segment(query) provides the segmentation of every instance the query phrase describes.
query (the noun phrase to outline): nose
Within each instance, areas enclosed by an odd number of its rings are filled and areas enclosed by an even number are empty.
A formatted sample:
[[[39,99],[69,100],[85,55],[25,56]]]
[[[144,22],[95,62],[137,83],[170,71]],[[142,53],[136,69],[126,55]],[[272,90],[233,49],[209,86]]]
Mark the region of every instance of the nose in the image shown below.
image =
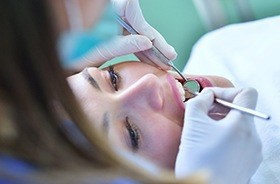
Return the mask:
[[[121,104],[126,107],[137,108],[143,108],[147,109],[149,108],[157,111],[161,109],[163,105],[163,98],[162,87],[160,81],[158,77],[152,74],[148,74],[142,77],[133,84],[127,88],[120,94],[119,99]]]

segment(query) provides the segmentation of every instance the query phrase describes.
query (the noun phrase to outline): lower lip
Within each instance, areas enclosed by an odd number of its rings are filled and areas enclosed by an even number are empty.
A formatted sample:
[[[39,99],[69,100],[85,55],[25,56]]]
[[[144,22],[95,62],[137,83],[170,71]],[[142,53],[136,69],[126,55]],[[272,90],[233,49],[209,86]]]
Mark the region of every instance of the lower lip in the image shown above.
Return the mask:
[[[201,87],[201,90],[206,87],[213,87],[212,83],[207,79],[202,77],[193,77],[195,78],[190,78],[197,81]]]
[[[185,106],[181,99],[181,97],[178,87],[177,87],[175,78],[170,74],[167,75],[167,80],[169,83],[171,87],[173,94],[174,97],[177,103],[182,110],[185,110]]]

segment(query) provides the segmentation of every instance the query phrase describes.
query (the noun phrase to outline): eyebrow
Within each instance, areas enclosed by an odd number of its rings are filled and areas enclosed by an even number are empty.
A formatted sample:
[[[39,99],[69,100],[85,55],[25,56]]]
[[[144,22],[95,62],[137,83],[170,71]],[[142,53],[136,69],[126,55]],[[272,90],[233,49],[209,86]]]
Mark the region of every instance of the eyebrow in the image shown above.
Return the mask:
[[[109,113],[107,112],[105,113],[104,113],[103,117],[103,121],[102,126],[103,130],[106,134],[107,135],[108,135],[109,123]]]
[[[88,69],[89,68],[85,68],[82,72],[82,75],[84,79],[88,82],[96,89],[100,91],[101,91],[100,87],[94,78],[89,74]]]

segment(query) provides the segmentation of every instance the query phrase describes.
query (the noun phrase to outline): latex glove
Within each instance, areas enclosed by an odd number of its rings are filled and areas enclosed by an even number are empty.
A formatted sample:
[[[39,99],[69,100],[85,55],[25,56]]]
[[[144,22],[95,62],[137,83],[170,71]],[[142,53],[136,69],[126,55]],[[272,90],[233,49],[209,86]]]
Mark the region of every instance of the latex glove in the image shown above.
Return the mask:
[[[226,184],[236,183],[240,184],[248,182],[257,169],[262,159],[261,144],[260,140],[255,128],[253,116],[247,115],[235,110],[230,110],[226,117],[218,121],[214,120],[208,116],[208,111],[213,107],[214,96],[234,103],[246,107],[254,109],[257,101],[257,91],[251,88],[242,89],[228,88],[210,88],[202,91],[202,93],[196,97],[190,100],[186,104],[186,110],[183,128],[179,150],[177,157],[175,169],[175,174],[179,178],[190,174],[201,169],[207,169],[211,175],[211,183],[228,183]]]
[[[168,65],[164,64],[156,57],[150,54],[144,50],[150,49],[153,45],[157,47],[169,60],[173,61],[178,56],[174,48],[168,44],[161,34],[146,22],[143,15],[140,7],[139,0],[111,0],[113,7],[118,15],[126,20],[140,35],[130,35],[122,36],[118,37],[110,42],[104,44],[97,48],[92,50],[85,58],[85,61],[88,61],[87,66],[90,65],[99,66],[105,62],[115,57],[128,54],[134,53],[142,61],[147,63],[152,64],[166,70],[171,68]]]

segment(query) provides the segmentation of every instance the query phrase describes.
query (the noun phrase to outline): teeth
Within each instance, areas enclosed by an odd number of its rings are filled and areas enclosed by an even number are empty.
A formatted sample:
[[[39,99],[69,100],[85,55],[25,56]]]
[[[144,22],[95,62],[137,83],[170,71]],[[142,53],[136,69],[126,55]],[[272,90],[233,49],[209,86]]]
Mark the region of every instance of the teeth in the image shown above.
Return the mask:
[[[179,93],[181,94],[181,99],[184,103],[185,99],[185,91],[182,85],[179,81],[176,80],[176,84],[178,89],[179,89]]]

